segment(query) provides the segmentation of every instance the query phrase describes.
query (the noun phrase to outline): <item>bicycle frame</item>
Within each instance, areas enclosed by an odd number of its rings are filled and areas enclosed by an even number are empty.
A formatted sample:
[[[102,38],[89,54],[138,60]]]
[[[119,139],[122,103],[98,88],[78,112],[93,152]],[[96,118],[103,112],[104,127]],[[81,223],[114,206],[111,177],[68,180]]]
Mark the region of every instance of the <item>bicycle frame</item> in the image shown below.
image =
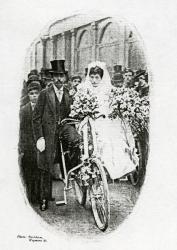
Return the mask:
[[[88,160],[89,160],[90,156],[89,155],[88,128],[88,125],[89,123],[92,129],[92,133],[93,145],[92,145],[94,150],[92,156],[96,156],[97,152],[97,148],[96,135],[94,123],[93,119],[88,116],[87,116],[80,122],[78,130],[78,133],[81,134],[83,133],[83,153],[81,157],[81,163],[73,168],[67,172],[66,168],[65,157],[66,152],[64,152],[62,143],[61,138],[59,138],[60,142],[61,156],[62,160],[62,164],[64,176],[64,182],[65,186],[64,189],[64,204],[68,204],[67,203],[66,191],[70,190],[72,187],[69,186],[69,183],[72,172],[73,173],[77,170],[84,166],[84,162]],[[65,122],[67,122],[67,124],[78,124],[79,122],[78,120],[72,119],[65,119],[60,123],[61,125]],[[62,203],[63,203],[63,202],[57,202],[58,205]]]

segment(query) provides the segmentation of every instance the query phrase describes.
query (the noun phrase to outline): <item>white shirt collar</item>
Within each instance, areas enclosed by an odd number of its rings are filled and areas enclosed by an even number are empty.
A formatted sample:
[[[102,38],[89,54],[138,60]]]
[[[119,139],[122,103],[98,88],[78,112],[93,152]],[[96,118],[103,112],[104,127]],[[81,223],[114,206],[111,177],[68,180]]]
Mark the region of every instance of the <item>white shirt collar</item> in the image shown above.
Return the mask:
[[[57,97],[59,101],[60,102],[61,102],[63,95],[63,86],[59,89],[54,85],[56,84],[53,84],[54,90]]]
[[[55,92],[58,93],[63,92],[63,86],[59,89],[54,85],[56,84],[53,84]]]
[[[35,107],[36,104],[31,102],[30,102],[32,110],[33,111]]]

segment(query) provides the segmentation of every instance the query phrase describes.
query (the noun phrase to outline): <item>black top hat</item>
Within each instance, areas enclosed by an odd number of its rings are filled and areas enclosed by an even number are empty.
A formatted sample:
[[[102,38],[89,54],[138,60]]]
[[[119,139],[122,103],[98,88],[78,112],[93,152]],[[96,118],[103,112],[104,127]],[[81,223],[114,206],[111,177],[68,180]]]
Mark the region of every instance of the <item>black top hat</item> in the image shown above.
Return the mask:
[[[122,73],[118,73],[114,74],[114,75],[112,79],[114,81],[119,82],[123,82],[124,79]]]
[[[122,72],[122,65],[114,65],[113,68],[114,68],[114,72],[118,73],[116,72]]]
[[[66,74],[67,72],[65,69],[65,60],[54,60],[50,62],[52,67],[52,70],[50,70],[51,73],[62,74]]]

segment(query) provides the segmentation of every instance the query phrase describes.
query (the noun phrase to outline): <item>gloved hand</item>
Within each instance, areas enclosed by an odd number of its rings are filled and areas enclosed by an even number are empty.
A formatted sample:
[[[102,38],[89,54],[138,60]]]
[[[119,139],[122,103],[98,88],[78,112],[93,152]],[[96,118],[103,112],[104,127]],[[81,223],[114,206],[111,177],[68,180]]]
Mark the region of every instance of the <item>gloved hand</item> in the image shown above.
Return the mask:
[[[42,152],[45,150],[45,139],[42,137],[40,137],[37,141],[36,146],[39,151]]]

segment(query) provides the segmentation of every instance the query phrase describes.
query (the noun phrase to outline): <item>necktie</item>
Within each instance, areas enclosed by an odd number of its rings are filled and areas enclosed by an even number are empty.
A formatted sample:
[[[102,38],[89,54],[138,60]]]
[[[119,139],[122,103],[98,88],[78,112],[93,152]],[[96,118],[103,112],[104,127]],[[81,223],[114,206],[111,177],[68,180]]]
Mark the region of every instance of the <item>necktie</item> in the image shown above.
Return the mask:
[[[62,89],[61,91],[58,91],[58,96],[59,102],[61,102],[63,93]]]

